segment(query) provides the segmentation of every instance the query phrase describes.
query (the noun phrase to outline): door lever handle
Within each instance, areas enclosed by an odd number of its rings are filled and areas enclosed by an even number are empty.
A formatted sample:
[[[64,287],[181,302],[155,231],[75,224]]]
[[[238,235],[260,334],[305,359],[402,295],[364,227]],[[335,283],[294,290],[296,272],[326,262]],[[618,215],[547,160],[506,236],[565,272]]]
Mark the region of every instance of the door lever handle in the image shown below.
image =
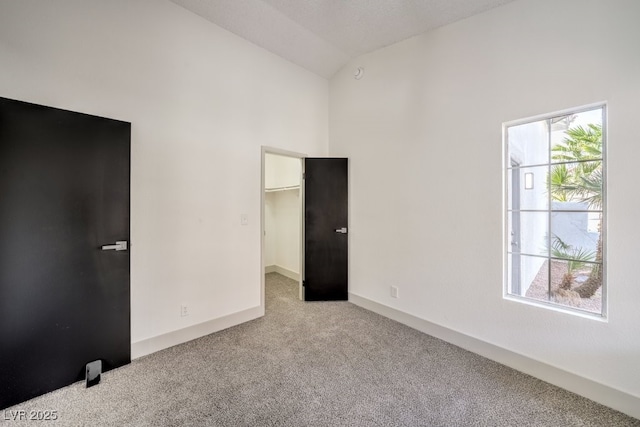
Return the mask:
[[[126,251],[128,246],[127,241],[116,241],[116,243],[111,245],[104,245],[100,248],[104,251],[109,250],[122,251]]]
[[[343,228],[337,229],[335,231],[336,233],[347,234],[347,228],[345,227],[341,227]]]

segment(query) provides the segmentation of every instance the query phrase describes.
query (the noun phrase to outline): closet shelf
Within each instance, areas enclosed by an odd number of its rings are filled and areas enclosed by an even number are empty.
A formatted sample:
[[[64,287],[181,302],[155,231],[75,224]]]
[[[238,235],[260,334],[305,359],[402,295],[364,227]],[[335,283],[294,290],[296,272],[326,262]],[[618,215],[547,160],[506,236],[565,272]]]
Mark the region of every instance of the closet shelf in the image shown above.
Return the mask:
[[[289,186],[281,187],[267,188],[266,187],[265,192],[274,192],[281,191],[296,190],[300,189],[300,185],[295,185],[297,186]]]

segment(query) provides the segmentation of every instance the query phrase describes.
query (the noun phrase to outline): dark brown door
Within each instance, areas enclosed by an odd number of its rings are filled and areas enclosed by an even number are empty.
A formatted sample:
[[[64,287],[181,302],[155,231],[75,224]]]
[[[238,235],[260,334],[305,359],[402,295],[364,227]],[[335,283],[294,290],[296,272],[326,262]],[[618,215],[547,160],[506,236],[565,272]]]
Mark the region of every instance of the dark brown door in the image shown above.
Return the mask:
[[[304,280],[303,278],[305,301],[334,300],[348,300],[348,158],[304,158],[304,164]]]
[[[130,363],[130,255],[128,250],[108,250],[117,241],[129,243],[130,201],[130,123],[0,98],[0,408],[7,407],[83,379],[87,362],[101,359],[104,371]]]

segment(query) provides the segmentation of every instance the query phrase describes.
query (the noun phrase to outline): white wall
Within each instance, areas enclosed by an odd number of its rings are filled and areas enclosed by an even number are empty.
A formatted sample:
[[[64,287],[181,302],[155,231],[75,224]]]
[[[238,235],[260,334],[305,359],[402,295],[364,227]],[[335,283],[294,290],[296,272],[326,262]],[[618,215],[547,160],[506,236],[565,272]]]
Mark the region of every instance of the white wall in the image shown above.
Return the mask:
[[[276,221],[277,228],[276,232],[278,237],[277,243],[276,264],[281,267],[294,273],[299,273],[300,267],[300,238],[301,225],[300,221],[301,217],[300,190],[279,191],[275,195],[278,207]]]
[[[265,153],[265,189],[273,189],[292,188],[287,190],[269,191],[265,192],[265,267],[277,267],[286,271],[277,270],[291,277],[296,277],[300,269],[300,246],[301,216],[300,191],[301,177],[301,159]]]
[[[355,59],[330,81],[330,155],[350,157],[350,293],[368,299],[629,394],[640,398],[640,321],[637,255],[640,251],[640,231],[636,219],[640,208],[635,160],[640,157],[640,129],[637,123],[640,94],[639,3],[635,0],[521,0]],[[503,299],[503,166],[501,124],[505,122],[600,101],[609,101],[608,174],[608,318],[606,323]],[[357,65],[367,70],[362,81],[351,77]],[[399,299],[390,298],[389,285],[399,286]]]
[[[264,241],[264,264],[266,268],[270,268],[276,265],[277,259],[277,225],[276,221],[277,209],[277,204],[276,193],[266,191],[264,201],[265,205],[264,214],[264,234],[265,232]]]
[[[247,319],[232,316],[253,308],[252,317],[260,314],[260,247],[261,145],[317,155],[327,155],[328,82],[257,47],[165,0],[111,1],[87,0],[3,0],[0,5],[0,96],[38,103],[132,122],[132,189],[131,252],[132,336],[135,356],[184,339],[186,335],[170,334],[171,339],[140,349],[135,344],[166,333],[232,315],[227,325]],[[180,303],[188,303],[190,316],[179,317]],[[193,329],[190,337],[210,332],[212,327]],[[249,224],[241,227],[240,214],[248,214]]]

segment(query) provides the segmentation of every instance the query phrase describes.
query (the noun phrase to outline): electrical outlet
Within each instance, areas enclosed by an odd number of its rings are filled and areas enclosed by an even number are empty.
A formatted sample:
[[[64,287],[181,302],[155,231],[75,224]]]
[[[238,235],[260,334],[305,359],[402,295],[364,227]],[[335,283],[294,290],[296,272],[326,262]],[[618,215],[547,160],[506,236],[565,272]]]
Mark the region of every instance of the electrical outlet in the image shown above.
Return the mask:
[[[391,297],[396,298],[398,298],[398,287],[394,286],[391,286],[390,289]]]
[[[181,310],[180,312],[182,317],[187,316],[188,314],[188,308],[186,304],[182,304],[181,306]]]
[[[241,214],[240,217],[241,221],[241,225],[245,226],[249,224],[248,214]]]

